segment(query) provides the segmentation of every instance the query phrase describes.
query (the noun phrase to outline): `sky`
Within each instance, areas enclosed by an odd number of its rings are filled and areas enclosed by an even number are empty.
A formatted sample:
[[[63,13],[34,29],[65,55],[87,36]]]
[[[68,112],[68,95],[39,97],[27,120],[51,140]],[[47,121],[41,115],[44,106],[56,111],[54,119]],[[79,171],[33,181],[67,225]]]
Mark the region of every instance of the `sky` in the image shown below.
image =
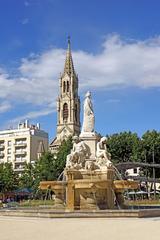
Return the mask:
[[[50,140],[56,135],[56,99],[58,95],[58,83],[60,74],[63,70],[67,45],[67,36],[71,35],[71,46],[75,69],[79,77],[79,93],[81,100],[81,109],[83,109],[83,102],[85,91],[91,90],[95,115],[95,130],[103,135],[126,131],[136,132],[141,136],[145,131],[154,129],[160,131],[160,30],[160,0],[83,0],[79,1],[71,0],[0,0],[0,27],[1,31],[0,38],[0,130],[16,126],[22,120],[29,119],[31,123],[41,122],[41,128],[48,132]],[[81,122],[83,117],[81,112]]]

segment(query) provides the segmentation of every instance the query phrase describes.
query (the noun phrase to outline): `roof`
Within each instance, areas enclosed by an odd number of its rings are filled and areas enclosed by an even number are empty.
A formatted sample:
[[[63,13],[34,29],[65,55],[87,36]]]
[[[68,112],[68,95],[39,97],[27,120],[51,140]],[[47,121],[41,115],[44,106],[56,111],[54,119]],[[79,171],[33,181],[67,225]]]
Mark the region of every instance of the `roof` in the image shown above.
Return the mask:
[[[72,57],[71,48],[70,37],[68,37],[68,46],[66,54],[66,58],[65,63],[63,75],[68,74],[69,76],[74,75],[76,75],[74,68],[73,60]]]
[[[41,142],[40,140],[38,147],[37,153],[44,153],[45,151],[44,145],[42,140]]]

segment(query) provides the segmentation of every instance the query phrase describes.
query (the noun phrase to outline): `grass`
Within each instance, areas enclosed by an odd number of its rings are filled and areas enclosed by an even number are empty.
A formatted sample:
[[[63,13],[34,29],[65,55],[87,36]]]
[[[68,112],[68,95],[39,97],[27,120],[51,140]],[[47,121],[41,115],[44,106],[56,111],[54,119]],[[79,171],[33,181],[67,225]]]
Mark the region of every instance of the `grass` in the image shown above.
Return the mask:
[[[142,200],[131,200],[127,201],[126,199],[125,203],[130,206],[134,205],[134,206],[149,205],[160,205],[160,199],[152,200],[154,199],[144,199]]]
[[[32,207],[47,206],[53,206],[54,204],[54,200],[26,200],[24,201],[23,201],[19,203],[19,207]]]

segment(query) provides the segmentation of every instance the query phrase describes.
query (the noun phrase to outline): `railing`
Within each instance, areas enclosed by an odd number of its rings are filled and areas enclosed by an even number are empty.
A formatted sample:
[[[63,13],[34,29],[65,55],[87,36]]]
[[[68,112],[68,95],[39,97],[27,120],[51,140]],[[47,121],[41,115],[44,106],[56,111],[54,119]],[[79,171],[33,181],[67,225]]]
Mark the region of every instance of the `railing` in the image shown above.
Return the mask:
[[[17,151],[13,153],[16,155],[26,155],[27,152],[25,151]]]
[[[22,147],[20,146],[26,147],[27,145],[27,143],[20,142],[22,143],[16,143],[14,144],[16,148],[17,147]]]
[[[18,163],[23,163],[27,161],[26,159],[15,159],[15,164]]]
[[[14,170],[15,172],[24,171],[24,168],[14,168]]]

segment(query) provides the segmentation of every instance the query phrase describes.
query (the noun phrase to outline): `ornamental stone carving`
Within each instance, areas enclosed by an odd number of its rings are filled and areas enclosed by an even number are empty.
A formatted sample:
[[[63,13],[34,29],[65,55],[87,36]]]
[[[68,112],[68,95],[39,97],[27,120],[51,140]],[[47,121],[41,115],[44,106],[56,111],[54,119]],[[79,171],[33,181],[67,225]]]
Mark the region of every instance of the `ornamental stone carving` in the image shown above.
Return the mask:
[[[83,169],[85,166],[85,160],[89,158],[90,156],[90,151],[88,147],[84,142],[85,141],[81,141],[78,136],[74,136],[73,139],[73,147],[70,154],[67,156],[66,163],[66,169],[71,169],[69,168],[76,169]]]
[[[107,143],[106,145],[107,139],[106,137],[102,137],[98,143],[97,144],[96,159],[96,164],[100,169],[108,167],[112,167],[113,165],[111,161],[111,154],[108,152],[107,147]]]

